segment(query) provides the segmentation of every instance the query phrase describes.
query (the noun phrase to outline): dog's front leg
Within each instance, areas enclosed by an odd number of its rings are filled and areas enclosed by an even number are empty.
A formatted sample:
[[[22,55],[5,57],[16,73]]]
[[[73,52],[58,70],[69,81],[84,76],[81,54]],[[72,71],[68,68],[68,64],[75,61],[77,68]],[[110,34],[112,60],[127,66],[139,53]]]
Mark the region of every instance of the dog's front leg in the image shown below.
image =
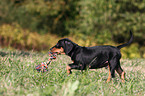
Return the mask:
[[[69,63],[66,67],[67,73],[68,75],[72,73],[70,64]],[[73,63],[72,64],[75,62],[73,61],[72,60]]]
[[[68,64],[67,67],[66,67],[68,75],[72,73],[71,68]]]
[[[75,69],[80,70],[81,69],[81,65],[80,67],[77,63],[71,63],[73,64],[68,64],[66,68],[67,70],[68,75],[72,73],[72,71],[70,70]]]

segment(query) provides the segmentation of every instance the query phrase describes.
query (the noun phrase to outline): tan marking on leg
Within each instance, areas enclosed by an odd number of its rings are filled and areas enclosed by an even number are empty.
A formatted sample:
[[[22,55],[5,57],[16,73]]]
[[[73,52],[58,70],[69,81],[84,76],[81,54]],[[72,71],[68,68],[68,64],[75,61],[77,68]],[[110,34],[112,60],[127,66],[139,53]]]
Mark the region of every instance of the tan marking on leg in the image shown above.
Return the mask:
[[[117,69],[116,70],[120,77],[123,83],[125,83],[125,72],[123,71],[119,68]]]
[[[109,81],[110,83],[111,77],[110,67],[108,63],[109,75],[107,81],[106,80],[107,84]]]
[[[71,67],[67,65],[67,67],[66,67],[68,75],[71,73]]]
[[[122,72],[121,77],[122,82],[125,83],[125,72]]]

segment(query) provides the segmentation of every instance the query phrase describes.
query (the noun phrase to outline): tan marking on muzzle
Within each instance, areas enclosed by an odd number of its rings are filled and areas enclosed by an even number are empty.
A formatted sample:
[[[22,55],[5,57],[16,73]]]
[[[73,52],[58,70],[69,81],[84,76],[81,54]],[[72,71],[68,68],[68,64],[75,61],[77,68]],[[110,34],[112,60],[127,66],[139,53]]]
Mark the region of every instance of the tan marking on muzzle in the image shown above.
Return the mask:
[[[65,50],[61,47],[62,48],[55,48],[55,47],[50,51],[53,52],[57,52],[59,54],[65,54],[64,51]]]

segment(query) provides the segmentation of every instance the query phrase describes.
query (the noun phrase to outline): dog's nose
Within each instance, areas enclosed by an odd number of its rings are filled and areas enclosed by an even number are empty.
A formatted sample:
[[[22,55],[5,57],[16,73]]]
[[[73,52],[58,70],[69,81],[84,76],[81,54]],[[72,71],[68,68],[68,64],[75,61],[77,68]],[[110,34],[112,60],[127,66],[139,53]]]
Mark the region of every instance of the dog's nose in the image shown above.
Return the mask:
[[[54,47],[51,47],[50,50],[51,51]]]

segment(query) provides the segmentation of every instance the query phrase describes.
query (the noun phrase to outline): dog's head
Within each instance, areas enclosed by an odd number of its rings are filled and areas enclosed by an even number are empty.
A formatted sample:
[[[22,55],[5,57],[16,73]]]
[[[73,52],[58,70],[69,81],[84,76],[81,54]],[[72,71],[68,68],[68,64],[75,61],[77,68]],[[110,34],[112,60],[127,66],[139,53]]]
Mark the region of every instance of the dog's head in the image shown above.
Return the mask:
[[[68,55],[72,50],[74,46],[74,43],[70,40],[66,38],[64,39],[59,40],[57,44],[50,49],[51,52],[54,52],[58,54],[64,54]]]

